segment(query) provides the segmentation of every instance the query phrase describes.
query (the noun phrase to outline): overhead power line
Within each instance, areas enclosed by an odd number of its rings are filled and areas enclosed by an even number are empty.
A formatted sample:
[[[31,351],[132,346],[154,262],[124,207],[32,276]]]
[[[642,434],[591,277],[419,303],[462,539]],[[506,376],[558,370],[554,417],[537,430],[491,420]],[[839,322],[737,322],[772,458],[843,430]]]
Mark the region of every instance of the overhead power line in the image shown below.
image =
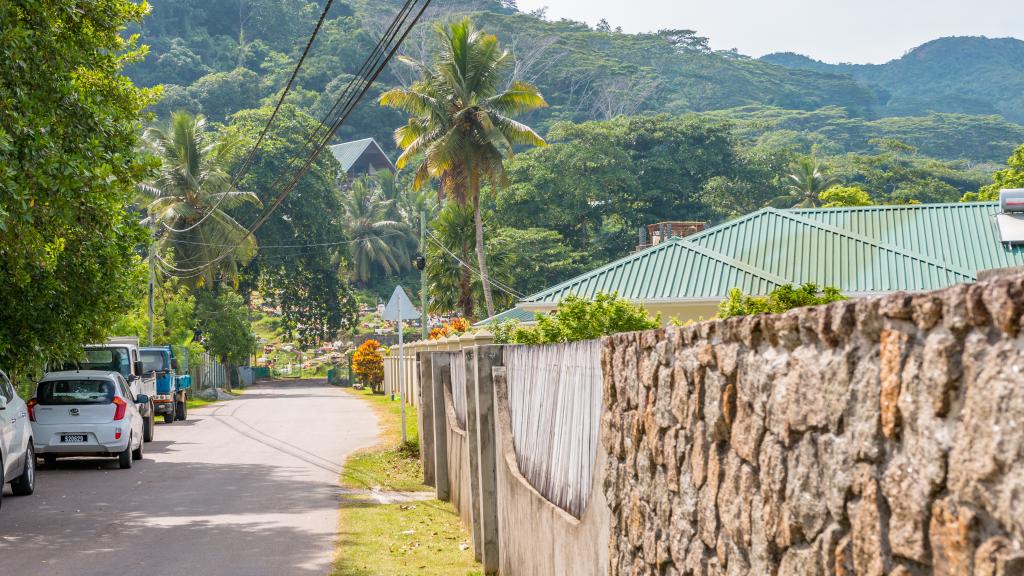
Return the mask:
[[[432,233],[428,232],[429,239],[461,265],[472,272],[473,274],[482,279],[483,276],[479,269],[467,263],[449,249],[438,239]],[[509,286],[489,276],[488,281],[500,290],[511,296],[522,300],[525,296]]]
[[[394,55],[411,30],[423,15],[432,0],[407,0],[356,75],[339,96],[324,121],[307,137],[307,144],[316,142],[305,161],[284,187],[282,191],[256,221],[248,227],[245,235],[229,249],[205,264],[190,268],[178,268],[165,261],[165,271],[183,277],[194,277],[225,259],[243,242],[263,225],[287,197],[306,173],[337,131],[344,123]],[[330,124],[327,130],[323,132],[331,115],[336,113],[337,117]]]
[[[305,61],[333,3],[333,0],[327,0],[313,31],[309,38],[303,51],[290,76],[288,81],[275,106],[270,117],[264,125],[256,142],[251,148],[245,157],[240,167],[232,178],[228,191],[233,190],[247,173],[249,167],[278,113],[293,85],[295,80]],[[173,233],[184,233],[195,229],[217,211],[228,196],[226,192],[211,209],[198,221],[184,229],[175,229],[163,222],[164,228]]]

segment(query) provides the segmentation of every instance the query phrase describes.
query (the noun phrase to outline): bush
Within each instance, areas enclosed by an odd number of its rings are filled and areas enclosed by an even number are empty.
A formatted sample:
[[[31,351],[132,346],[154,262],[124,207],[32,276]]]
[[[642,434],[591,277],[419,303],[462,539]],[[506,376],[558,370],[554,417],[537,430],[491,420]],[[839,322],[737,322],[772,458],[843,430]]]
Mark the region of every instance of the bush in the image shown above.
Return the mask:
[[[532,344],[543,344],[595,339],[604,336],[618,333],[652,329],[660,326],[660,316],[652,318],[642,306],[621,298],[616,294],[598,293],[593,301],[574,296],[569,296],[560,301],[554,315],[538,314],[536,326],[525,326],[513,320],[493,325],[494,340],[499,343]]]
[[[784,285],[779,287],[766,296],[754,296],[744,295],[740,289],[736,288],[731,289],[728,297],[719,304],[718,317],[722,319],[737,316],[744,316],[765,313],[781,313],[794,308],[825,304],[848,299],[841,295],[839,289],[834,287],[826,287],[820,290],[816,284],[807,283],[795,288],[791,285]]]
[[[368,385],[376,392],[381,392],[384,379],[384,371],[383,358],[386,351],[378,341],[370,339],[366,341],[357,348],[352,357],[352,371],[362,378],[364,384]]]

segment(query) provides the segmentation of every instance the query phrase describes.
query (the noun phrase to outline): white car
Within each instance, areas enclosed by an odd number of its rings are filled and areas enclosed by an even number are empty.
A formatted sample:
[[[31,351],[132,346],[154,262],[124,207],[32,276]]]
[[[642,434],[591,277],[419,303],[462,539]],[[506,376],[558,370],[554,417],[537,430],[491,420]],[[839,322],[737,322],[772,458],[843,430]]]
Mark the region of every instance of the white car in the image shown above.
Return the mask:
[[[143,418],[137,405],[145,405],[150,401],[146,395],[133,396],[130,387],[122,375],[116,372],[82,370],[47,373],[37,385],[35,397],[28,402],[35,451],[48,465],[53,466],[58,457],[77,456],[110,456],[118,458],[121,469],[131,468],[133,460],[140,460],[143,456]]]
[[[7,375],[0,371],[0,498],[1,500],[4,484],[10,482],[14,496],[29,495],[34,492],[35,472],[35,457],[33,451],[32,430],[29,422],[27,405],[18,396]]]

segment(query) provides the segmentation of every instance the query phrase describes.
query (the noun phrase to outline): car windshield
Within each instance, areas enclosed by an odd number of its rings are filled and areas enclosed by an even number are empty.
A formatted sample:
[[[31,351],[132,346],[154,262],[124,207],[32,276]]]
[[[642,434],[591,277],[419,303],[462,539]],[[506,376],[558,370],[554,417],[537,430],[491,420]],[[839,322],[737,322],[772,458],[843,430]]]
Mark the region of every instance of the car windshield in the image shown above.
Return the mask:
[[[140,356],[143,363],[143,372],[148,373],[154,371],[163,371],[167,369],[164,359],[164,353],[160,351],[154,351],[142,350],[140,352]]]
[[[36,395],[37,402],[42,405],[95,404],[107,404],[113,401],[115,392],[113,383],[107,380],[58,380],[54,381],[43,381],[38,384]]]
[[[86,348],[82,358],[76,361],[65,362],[62,366],[62,370],[90,370],[117,371],[127,378],[131,375],[129,353],[128,348],[104,348]]]

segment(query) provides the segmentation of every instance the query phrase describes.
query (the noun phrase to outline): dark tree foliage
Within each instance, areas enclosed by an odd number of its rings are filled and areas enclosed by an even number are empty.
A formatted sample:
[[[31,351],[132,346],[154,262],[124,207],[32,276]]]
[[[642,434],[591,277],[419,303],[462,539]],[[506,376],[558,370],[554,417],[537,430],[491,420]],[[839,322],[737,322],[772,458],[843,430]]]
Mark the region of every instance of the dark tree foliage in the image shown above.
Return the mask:
[[[141,55],[132,42],[118,35],[126,22],[142,18],[144,7],[125,0],[97,0],[71,10],[66,2],[50,0],[0,1],[0,271],[0,367],[20,375],[51,357],[68,356],[86,341],[102,339],[105,328],[131,307],[143,283],[137,272],[135,249],[147,239],[137,222],[138,216],[124,210],[146,169],[137,149],[141,112],[151,95],[135,87],[120,71],[125,63]]]
[[[337,197],[340,167],[332,155],[328,152],[320,155],[311,168],[256,234],[261,249],[243,273],[243,288],[259,288],[264,298],[281,306],[283,325],[290,336],[294,333],[302,344],[334,339],[340,331],[351,329],[358,319],[358,310],[351,287],[340,275],[346,253],[345,238],[342,232],[340,204]],[[256,192],[265,206],[269,206],[283,191],[307,153],[307,135],[319,125],[315,120],[293,107],[287,105],[282,108],[239,187]],[[248,152],[273,109],[262,108],[237,113],[227,129],[228,134],[246,140],[241,150]],[[236,214],[241,222],[248,224],[258,219],[259,211],[253,208],[243,208]]]

